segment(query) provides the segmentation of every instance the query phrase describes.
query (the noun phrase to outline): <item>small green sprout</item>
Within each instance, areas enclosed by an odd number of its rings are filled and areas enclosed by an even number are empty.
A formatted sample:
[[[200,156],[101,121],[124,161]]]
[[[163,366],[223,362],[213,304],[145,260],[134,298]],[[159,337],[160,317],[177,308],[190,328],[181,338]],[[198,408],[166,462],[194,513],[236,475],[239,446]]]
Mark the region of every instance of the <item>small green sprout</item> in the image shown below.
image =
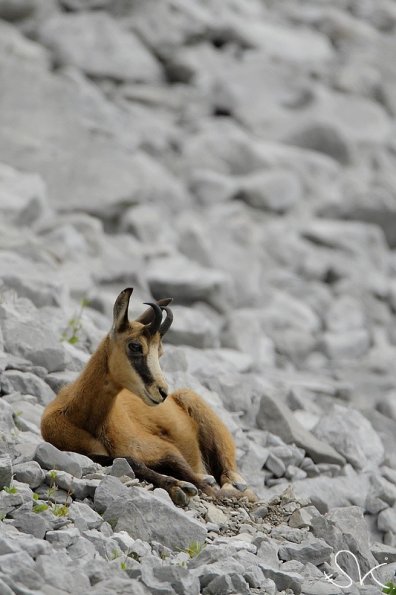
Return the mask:
[[[11,494],[16,494],[17,492],[17,488],[14,486],[10,486],[8,487],[6,486],[2,488],[6,493]]]
[[[45,511],[48,510],[49,506],[47,504],[43,503],[41,504],[35,504],[32,509],[33,512],[36,513],[40,513]]]
[[[387,594],[388,595],[396,595],[396,586],[393,582],[389,581],[391,582],[387,582],[385,588],[384,586],[383,592]]]
[[[67,505],[55,504],[51,509],[53,514],[58,517],[67,516],[69,512],[69,508]]]
[[[84,310],[89,304],[89,300],[83,298],[80,302],[80,308],[78,312],[67,322],[67,327],[64,331],[61,336],[61,341],[66,341],[73,345],[79,342],[80,338],[80,332],[82,328],[82,317]]]
[[[206,545],[195,541],[196,542],[191,542],[188,547],[184,550],[190,557],[191,558],[193,558],[199,555],[203,550],[205,546]]]
[[[111,555],[111,560],[114,560],[118,558],[122,555],[122,553],[118,548],[117,550],[116,548],[112,550]]]
[[[33,497],[32,495],[33,500],[37,501],[37,500],[41,499],[40,498],[39,494],[35,493],[33,493]]]

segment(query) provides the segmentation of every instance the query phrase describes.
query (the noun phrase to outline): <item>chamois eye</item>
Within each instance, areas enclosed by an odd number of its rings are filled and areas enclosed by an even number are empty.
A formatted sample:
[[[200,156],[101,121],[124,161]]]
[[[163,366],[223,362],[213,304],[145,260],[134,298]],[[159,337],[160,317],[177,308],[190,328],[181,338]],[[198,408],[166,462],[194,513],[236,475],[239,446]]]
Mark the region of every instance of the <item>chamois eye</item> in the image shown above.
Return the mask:
[[[136,341],[130,341],[127,346],[130,353],[137,354],[141,354],[143,351],[142,344]]]

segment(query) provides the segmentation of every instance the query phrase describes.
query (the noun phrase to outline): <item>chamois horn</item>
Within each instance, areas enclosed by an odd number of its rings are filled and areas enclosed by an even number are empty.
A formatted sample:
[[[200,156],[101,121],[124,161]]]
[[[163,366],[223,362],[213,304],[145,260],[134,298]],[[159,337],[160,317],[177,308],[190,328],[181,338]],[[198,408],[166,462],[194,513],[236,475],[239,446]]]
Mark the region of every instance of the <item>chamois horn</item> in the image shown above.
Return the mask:
[[[145,310],[140,316],[136,318],[136,321],[141,323],[142,324],[146,325],[153,321],[154,319],[154,312],[153,308],[150,307]],[[156,300],[157,305],[161,307],[162,308],[163,306],[167,306],[174,300],[171,298],[164,298],[162,299]]]
[[[150,306],[153,310],[154,314],[154,318],[152,321],[145,325],[150,334],[150,335],[154,335],[158,330],[160,330],[162,319],[162,311],[160,307],[157,303],[146,302],[145,305],[146,305]]]
[[[160,332],[161,337],[164,336],[169,329],[173,321],[173,314],[171,310],[171,309],[166,306],[162,306],[161,309],[166,312],[166,317],[164,321],[161,325],[159,330]]]

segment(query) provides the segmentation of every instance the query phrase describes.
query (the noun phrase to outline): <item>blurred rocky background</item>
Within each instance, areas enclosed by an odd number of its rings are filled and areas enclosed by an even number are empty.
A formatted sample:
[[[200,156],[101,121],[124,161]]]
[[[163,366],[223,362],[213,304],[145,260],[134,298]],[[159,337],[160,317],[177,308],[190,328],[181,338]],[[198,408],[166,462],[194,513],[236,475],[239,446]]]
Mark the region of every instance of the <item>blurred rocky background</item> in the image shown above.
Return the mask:
[[[343,548],[356,554],[363,573],[378,564],[387,563],[375,576],[391,581],[396,563],[396,1],[381,0],[0,0],[0,452],[0,594],[170,594],[283,593],[378,593],[380,588],[369,577],[361,588],[352,559],[343,560],[354,585],[339,574],[337,588],[323,574],[337,574],[333,556]],[[162,366],[172,386],[192,386],[208,400],[235,434],[240,468],[262,500],[256,507],[194,498],[187,511],[176,509],[163,492],[140,485],[122,459],[107,472],[83,457],[57,452],[42,442],[38,426],[43,408],[65,382],[72,381],[109,328],[114,298],[126,285],[135,287],[131,314],[139,314],[146,299],[173,296],[175,321],[169,334]],[[132,507],[144,512],[142,525]]]

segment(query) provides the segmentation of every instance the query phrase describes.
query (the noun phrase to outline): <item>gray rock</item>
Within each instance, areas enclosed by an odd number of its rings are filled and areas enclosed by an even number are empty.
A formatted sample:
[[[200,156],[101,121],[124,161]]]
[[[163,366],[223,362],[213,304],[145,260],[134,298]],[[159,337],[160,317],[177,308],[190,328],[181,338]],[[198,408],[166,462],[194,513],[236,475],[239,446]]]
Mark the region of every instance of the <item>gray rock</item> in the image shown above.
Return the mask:
[[[256,311],[249,309],[239,309],[233,311],[228,315],[226,325],[222,334],[222,345],[226,347],[236,349],[244,353],[250,354],[255,362],[262,366],[270,366],[274,365],[275,359],[275,351],[273,341],[267,336],[261,327],[261,311]]]
[[[287,137],[287,142],[302,148],[320,152],[325,154],[345,165],[349,164],[352,158],[353,152],[351,144],[346,135],[339,126],[335,126],[333,123],[317,122],[311,121],[304,124]]]
[[[56,394],[65,386],[75,381],[78,375],[78,373],[74,371],[65,370],[58,372],[54,372],[45,376],[45,381]],[[70,347],[74,347],[69,344],[65,344],[64,346],[67,354],[70,355],[69,350]],[[68,361],[66,365],[69,367],[71,363]],[[82,365],[80,369],[82,369]]]
[[[290,560],[298,560],[304,564],[311,563],[317,566],[322,563],[329,560],[330,556],[334,549],[321,539],[313,539],[310,541],[299,544],[287,544],[283,545],[279,548],[278,555],[280,559],[285,561]]]
[[[130,20],[131,27],[148,46],[152,48],[160,55],[166,57],[170,49],[177,47],[195,39],[206,31],[211,23],[210,14],[203,6],[181,2],[173,2],[166,0],[159,7],[156,2],[150,1],[134,5]],[[158,26],[154,32],[153,25],[153,13],[157,13],[155,21]]]
[[[70,453],[64,452],[59,450],[49,443],[44,442],[38,445],[35,452],[34,460],[38,462],[42,468],[50,470],[54,469],[67,472],[74,476],[74,477],[81,478],[82,474],[82,470],[80,464],[70,456]]]
[[[38,487],[44,482],[45,476],[44,472],[36,461],[28,461],[30,462],[19,463],[14,465],[13,470],[14,475],[16,480],[27,484],[33,489]]]
[[[187,568],[169,565],[154,567],[143,562],[142,565],[142,581],[149,589],[151,593],[157,594],[164,593],[166,588],[171,593],[176,593],[179,595],[186,593],[190,593],[193,595],[199,595],[200,591],[200,584],[198,578],[193,575]]]
[[[303,581],[303,577],[299,574],[295,572],[290,572],[280,569],[276,568],[272,568],[264,564],[259,564],[260,567],[265,577],[274,581],[275,584],[278,591],[282,591],[285,589],[290,589],[297,594],[301,593],[301,588]]]
[[[261,397],[260,407],[257,416],[257,424],[259,428],[270,431],[278,435],[287,443],[293,443],[302,448],[310,455],[315,462],[327,462],[339,464],[343,464],[345,460],[333,447],[315,437],[312,433],[304,429],[294,417],[289,408],[279,400],[276,400],[267,393]]]
[[[174,316],[174,321],[166,337],[171,344],[178,345],[188,345],[201,349],[219,346],[218,328],[212,322],[205,314],[195,308],[189,308],[181,306],[176,306],[172,308]]]
[[[232,301],[232,283],[228,275],[221,271],[205,268],[184,258],[179,256],[156,259],[150,263],[147,272],[147,278],[152,295],[170,295],[182,303],[191,303],[198,300],[208,303],[221,311],[225,310]]]
[[[98,595],[126,595],[132,591],[136,595],[149,595],[150,591],[143,586],[139,581],[128,578],[115,578],[113,577],[97,583],[91,590],[94,593]]]
[[[0,578],[0,585],[1,593],[4,595],[14,595],[14,591]]]
[[[64,471],[57,471],[55,481],[48,473],[46,479],[47,483],[51,485],[55,482],[58,487],[72,495],[79,500],[83,500],[86,498],[93,498],[100,480],[96,479],[82,479],[76,478],[72,475]]]
[[[22,423],[28,426],[22,430],[28,430],[39,429],[42,415],[44,410],[44,407],[37,403],[37,399],[32,396],[24,396],[15,394],[15,401],[12,402],[12,408],[18,424],[20,428]]]
[[[72,64],[91,76],[101,78],[108,78],[119,81],[160,82],[162,77],[162,69],[153,56],[133,33],[125,31],[115,19],[103,12],[94,13],[62,14],[53,17],[44,23],[40,30],[40,40],[54,52],[55,59],[58,64]]]
[[[13,317],[8,316],[4,319],[0,320],[4,341],[4,345],[5,351],[24,358],[31,361],[34,365],[42,366],[50,372],[57,370],[61,370],[65,367],[66,357],[62,344],[49,325],[45,324],[44,317],[40,316],[32,317],[28,315],[25,318]]]
[[[62,548],[67,548],[77,542],[80,535],[79,531],[76,527],[72,527],[53,531],[47,531],[45,538],[51,545]]]
[[[26,568],[33,568],[34,564],[33,560],[27,553],[22,551],[18,551],[18,552],[6,554],[0,557],[0,570],[6,575],[17,575],[17,573],[22,571]]]
[[[44,579],[46,583],[57,589],[67,593],[89,592],[90,588],[90,583],[88,578],[80,569],[75,567],[75,564],[69,559],[67,555],[62,552],[57,552],[50,555],[43,555],[39,556],[36,562],[36,569]]]
[[[388,508],[382,511],[378,515],[378,528],[382,531],[386,532],[390,532],[394,534],[396,533],[396,507]]]
[[[73,521],[75,526],[81,531],[89,529],[94,529],[100,527],[103,522],[102,517],[98,514],[88,505],[82,502],[73,502],[69,507],[69,518]]]
[[[276,477],[280,477],[284,475],[286,470],[286,467],[284,463],[280,458],[276,456],[271,452],[270,452],[265,463],[266,468],[270,470]]]
[[[147,541],[156,540],[173,549],[184,548],[193,542],[203,543],[206,536],[205,526],[194,519],[189,518],[184,512],[154,495],[137,488],[131,487],[128,496],[124,496],[117,499],[108,506],[103,516],[104,520],[108,521],[116,531],[126,530],[133,537]]]
[[[235,592],[242,595],[248,595],[250,592],[249,586],[246,580],[241,576],[237,574],[226,574],[228,575],[219,576],[212,580],[205,588],[202,592],[205,595],[224,595]]]
[[[395,392],[391,391],[376,403],[376,409],[385,416],[390,418],[396,422],[396,397]]]
[[[255,208],[271,211],[277,213],[282,213],[291,209],[297,203],[302,199],[302,188],[301,183],[297,176],[292,172],[287,170],[269,170],[271,171],[255,173],[241,180],[240,187],[237,192],[236,197]]]
[[[0,256],[0,262],[2,270],[2,279],[6,286],[14,290],[22,298],[26,298],[39,308],[46,306],[55,306],[64,305],[65,299],[65,288],[57,270],[47,262],[35,262],[33,267],[32,265],[33,261],[14,252],[3,250]],[[26,303],[16,300],[16,309],[21,315],[21,319],[25,318],[27,313]],[[13,319],[16,313],[8,313],[9,308],[2,303],[2,319],[5,310]],[[31,316],[34,318],[40,313],[37,312]],[[37,321],[35,321],[35,327],[37,327]],[[30,249],[34,255],[33,248]]]
[[[64,210],[71,210],[75,208],[93,213],[113,213],[126,204],[135,204],[141,200],[167,196],[171,203],[181,195],[181,186],[167,170],[143,152],[131,154],[130,150],[137,146],[137,136],[125,122],[130,120],[128,116],[113,106],[89,83],[77,75],[56,76],[32,60],[21,60],[2,51],[1,85],[9,91],[2,99],[0,128],[4,133],[17,108],[22,113],[36,113],[42,125],[38,128],[28,121],[16,120],[13,135],[5,142],[0,144],[0,160],[12,163],[17,167],[38,172],[46,182],[52,201]],[[58,153],[59,161],[50,160],[47,148],[51,145]],[[35,94],[27,94],[22,91],[27,83],[34,85]],[[89,146],[90,159],[86,160],[85,167],[81,168],[81,156],[86,154]],[[24,150],[29,142],[38,147],[33,159],[33,152]],[[64,118],[60,120],[56,117],[61,103],[63,107]],[[104,134],[96,134],[93,130],[95,123]],[[75,275],[69,275],[70,283],[76,283]],[[81,267],[77,276],[81,280]],[[87,270],[88,280],[91,273]]]
[[[345,332],[333,333],[325,333],[323,336],[323,348],[325,352],[331,359],[344,361],[344,360],[360,358],[369,351],[370,343],[370,336],[367,330],[363,329],[358,329],[356,330],[349,330]]]
[[[101,481],[95,492],[94,501],[95,510],[101,514],[112,504],[120,498],[126,498],[129,493],[128,488],[122,484],[118,478],[109,475]]]
[[[112,466],[105,470],[110,475],[116,477],[121,477],[125,475],[133,479],[135,476],[134,472],[127,460],[123,458],[116,458],[113,462]]]
[[[55,394],[45,381],[32,373],[28,372],[21,372],[17,370],[8,370],[1,375],[0,383],[1,391],[6,394],[17,392],[36,396],[40,404],[45,405],[49,403],[55,396]]]
[[[390,563],[394,563],[396,560],[396,548],[382,543],[376,542],[371,547],[371,551],[373,555],[380,564],[385,562]]]
[[[47,198],[43,181],[39,175],[19,172],[11,167],[4,164],[0,164],[0,211],[3,221],[23,226],[28,226],[48,212]]]
[[[324,439],[331,445],[354,466],[362,469],[368,466],[377,466],[383,461],[384,455],[384,447],[379,437],[368,420],[359,412],[355,410],[346,408],[336,404],[331,411],[326,413],[319,421],[314,430],[315,435]]]
[[[0,493],[0,515],[7,515],[15,509],[23,504],[24,500],[22,495],[18,491],[15,493],[8,493],[3,490]]]
[[[363,574],[376,565],[375,559],[371,553],[369,545],[369,532],[363,514],[363,509],[355,506],[350,506],[332,509],[325,517],[319,516],[312,519],[312,530],[315,536],[321,538],[332,547],[335,552],[345,549],[351,552],[357,557]],[[351,556],[342,556],[342,566],[351,577],[355,571],[356,563]]]
[[[4,454],[0,456],[0,489],[3,489],[5,487],[10,487],[13,475],[13,469],[10,454]]]
[[[1,0],[0,5],[0,18],[10,22],[22,20],[28,17],[32,14],[36,7],[36,0]]]
[[[289,519],[288,523],[290,527],[298,528],[311,527],[312,523],[312,518],[320,515],[318,509],[314,506],[307,506],[297,510],[293,512]]]
[[[13,411],[11,406],[7,403],[5,399],[0,399],[0,431],[3,435],[3,436],[11,434],[16,429],[13,418]]]
[[[25,511],[19,512],[15,515],[12,523],[20,532],[26,533],[35,537],[39,539],[44,539],[46,532],[52,528],[52,527],[48,520],[42,515],[32,512]]]

